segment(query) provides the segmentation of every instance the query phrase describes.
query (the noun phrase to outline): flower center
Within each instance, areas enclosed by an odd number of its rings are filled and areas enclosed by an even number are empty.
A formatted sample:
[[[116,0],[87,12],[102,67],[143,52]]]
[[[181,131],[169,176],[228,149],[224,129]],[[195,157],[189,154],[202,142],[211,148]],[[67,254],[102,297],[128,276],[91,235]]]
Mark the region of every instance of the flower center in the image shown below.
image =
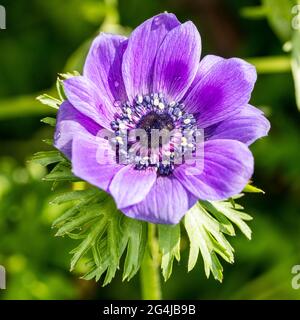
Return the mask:
[[[166,129],[164,130],[172,131],[173,130],[175,126],[172,118],[170,114],[166,113],[161,114],[154,111],[150,111],[149,113],[143,116],[142,117],[137,125],[137,128],[143,129],[147,132],[148,136],[151,136],[151,131],[154,130],[161,130]]]
[[[185,112],[184,105],[174,101],[169,102],[164,98],[163,94],[153,93],[149,95],[138,95],[133,103],[116,101],[115,105],[120,110],[115,116],[115,120],[111,122],[111,127],[115,133],[116,137],[114,141],[120,154],[125,155],[126,164],[134,164],[135,170],[144,170],[150,167],[155,169],[159,175],[170,175],[173,171],[176,165],[178,159],[188,152],[191,153],[195,151],[195,135],[197,130],[195,118],[192,114]],[[147,141],[142,142],[140,137],[132,141],[130,134],[137,130],[144,130]],[[150,145],[155,141],[154,136],[162,133],[162,137],[165,138],[163,134],[176,132],[175,134],[160,142],[154,146]],[[185,132],[188,136],[182,134]],[[168,147],[166,149],[166,140]]]

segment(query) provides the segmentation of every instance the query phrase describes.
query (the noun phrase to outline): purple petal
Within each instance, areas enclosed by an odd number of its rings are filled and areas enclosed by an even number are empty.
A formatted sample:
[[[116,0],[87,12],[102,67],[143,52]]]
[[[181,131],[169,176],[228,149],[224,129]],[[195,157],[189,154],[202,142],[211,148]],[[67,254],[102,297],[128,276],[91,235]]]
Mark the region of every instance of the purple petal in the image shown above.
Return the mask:
[[[121,210],[129,217],[154,223],[171,224],[177,224],[188,210],[194,203],[194,199],[189,197],[188,193],[179,181],[172,177],[158,177],[153,187],[144,200],[137,204]]]
[[[107,140],[90,136],[90,138],[74,137],[72,148],[72,170],[75,175],[95,186],[107,191],[110,183],[115,174],[123,167],[115,163],[115,153]]]
[[[121,68],[123,55],[127,45],[127,38],[122,36],[101,33],[93,42],[86,60],[84,68],[84,76],[91,80],[96,86],[101,93],[101,95],[106,97],[106,100],[110,101],[111,105],[113,105],[115,101],[127,101],[127,96],[123,81]]]
[[[72,151],[72,141],[74,136],[85,136],[89,134],[96,136],[98,132],[101,128],[98,124],[75,109],[68,101],[64,101],[60,107],[58,111],[57,117],[57,121],[54,138],[54,146],[62,152],[67,158],[71,159]]]
[[[248,182],[253,173],[254,160],[252,154],[246,145],[238,141],[232,140],[211,140],[204,143],[204,166],[202,171],[198,168],[184,164],[175,169],[173,174],[184,186],[188,190],[197,197],[203,200],[223,200],[240,193]]]
[[[195,77],[191,85],[185,95],[186,97],[198,83],[210,70],[212,67],[212,66],[221,61],[224,61],[225,59],[219,56],[211,55],[206,55],[200,62],[198,66],[198,69]]]
[[[249,105],[242,108],[239,113],[230,117],[219,123],[205,129],[205,135],[208,140],[217,139],[231,139],[241,141],[247,145],[251,144],[258,139],[267,135],[270,129],[270,122],[268,121],[260,110]]]
[[[70,102],[77,110],[103,127],[109,130],[111,129],[110,125],[111,121],[113,121],[116,110],[111,104],[110,102],[101,92],[95,85],[95,84],[88,79],[82,76],[76,76],[68,79],[64,81],[64,89],[67,97]]]
[[[178,101],[182,98],[192,82],[197,72],[198,65],[200,60],[201,50],[201,39],[196,27],[192,22],[187,22],[175,28],[167,34],[159,50],[157,55],[154,69],[153,86],[153,92],[162,92],[167,97],[169,101]]]
[[[175,15],[167,13],[163,13],[151,18],[142,24],[133,31],[128,41],[128,45],[123,57],[123,64],[122,69],[124,82],[129,100],[131,101],[139,94],[149,94],[152,90],[153,74],[154,62],[159,48],[168,32],[180,24]]]
[[[147,195],[150,191],[157,178],[157,173],[153,170],[136,170],[131,166],[126,166],[117,173],[113,179],[109,188],[110,193],[111,193],[115,200],[119,209],[130,206],[142,201]]]
[[[254,67],[241,59],[234,58],[226,60],[222,60],[213,65],[204,76],[193,88],[183,100],[189,113],[193,113],[197,120],[198,126],[204,128],[221,121],[237,113],[241,107],[245,105],[249,102],[256,78],[256,71]]]

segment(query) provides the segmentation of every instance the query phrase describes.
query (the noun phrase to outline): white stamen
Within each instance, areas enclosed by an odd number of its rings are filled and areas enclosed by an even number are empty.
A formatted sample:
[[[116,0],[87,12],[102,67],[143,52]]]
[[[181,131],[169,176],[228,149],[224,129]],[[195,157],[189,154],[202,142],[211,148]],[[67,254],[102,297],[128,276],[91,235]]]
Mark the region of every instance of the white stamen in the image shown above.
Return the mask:
[[[119,129],[123,130],[126,129],[126,125],[125,124],[121,122],[119,125]]]
[[[160,102],[158,105],[159,109],[162,110],[166,107],[165,106],[164,103]]]
[[[155,98],[153,102],[154,106],[158,106],[160,103],[159,99],[157,98]]]
[[[116,141],[120,144],[122,145],[123,143],[124,145],[122,137],[118,136],[117,138],[116,136]]]
[[[184,137],[182,137],[181,140],[181,145],[183,146],[187,146],[187,139]]]
[[[137,102],[141,104],[143,101],[143,96],[142,95],[138,95],[137,100]]]

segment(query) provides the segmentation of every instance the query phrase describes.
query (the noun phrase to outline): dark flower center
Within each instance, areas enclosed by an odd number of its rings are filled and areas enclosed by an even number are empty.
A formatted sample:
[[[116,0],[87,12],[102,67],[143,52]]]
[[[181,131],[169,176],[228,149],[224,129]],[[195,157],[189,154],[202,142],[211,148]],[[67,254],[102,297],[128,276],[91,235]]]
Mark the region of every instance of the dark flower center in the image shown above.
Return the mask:
[[[150,136],[153,129],[161,130],[165,129],[169,131],[172,131],[175,127],[172,117],[167,113],[159,114],[154,111],[150,111],[149,113],[143,116],[140,120],[137,125],[137,128],[143,129],[147,132],[148,136]]]
[[[178,138],[170,137],[168,143],[169,149],[163,148],[166,144],[160,143],[158,148],[155,149],[157,153],[153,157],[153,146],[150,145],[153,141],[154,131],[165,132],[174,132],[178,133],[189,132],[189,136],[193,138],[197,130],[195,118],[192,114],[185,112],[184,105],[174,101],[168,102],[162,94],[155,93],[148,95],[138,95],[133,103],[128,102],[122,103],[116,100],[115,105],[120,111],[115,115],[115,119],[111,124],[111,128],[114,130],[116,137],[114,141],[117,147],[118,154],[124,154],[122,162],[124,164],[124,156],[127,164],[134,164],[136,170],[144,170],[148,168],[156,168],[158,175],[170,175],[174,170],[176,163],[176,159],[184,154],[190,153],[195,151],[195,141],[184,136]],[[130,133],[136,129],[144,129],[149,140],[142,144],[139,138],[134,141],[130,141]],[[137,146],[144,150],[136,152]],[[120,155],[116,157],[120,160]],[[125,144],[124,139],[127,139]]]

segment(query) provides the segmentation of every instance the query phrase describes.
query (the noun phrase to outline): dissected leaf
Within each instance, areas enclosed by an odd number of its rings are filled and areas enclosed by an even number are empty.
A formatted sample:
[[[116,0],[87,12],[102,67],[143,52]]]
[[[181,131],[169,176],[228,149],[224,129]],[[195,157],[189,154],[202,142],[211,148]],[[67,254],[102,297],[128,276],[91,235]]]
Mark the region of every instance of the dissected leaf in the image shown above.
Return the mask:
[[[222,214],[224,215],[240,229],[248,239],[251,239],[251,230],[245,221],[249,221],[253,219],[251,216],[245,213],[238,210],[243,208],[239,206],[233,207],[231,203],[223,201],[218,201],[220,202],[212,202],[211,205],[218,211]]]
[[[137,220],[125,218],[123,224],[125,241],[127,245],[127,252],[125,261],[124,265],[123,280],[131,280],[133,276],[137,273],[141,265],[143,259],[147,241],[147,223],[143,222]]]
[[[78,178],[73,175],[70,164],[67,162],[63,161],[58,163],[49,174],[44,177],[43,180],[48,181],[78,181]]]
[[[208,211],[217,219],[220,226],[220,229],[222,232],[231,236],[233,236],[235,235],[235,231],[233,226],[231,222],[220,212],[209,202],[207,201],[201,201],[201,203],[207,211]]]
[[[50,124],[48,125],[55,127],[56,123],[56,118],[48,117],[41,119],[41,123],[42,122],[46,124]]]
[[[161,262],[161,266],[164,279],[167,281],[170,277],[172,273],[173,263],[175,257],[178,262],[180,259],[180,236],[181,238],[180,224],[174,226],[166,225],[159,225],[158,227],[159,247],[162,254]]]
[[[62,79],[58,77],[56,82],[56,86],[57,92],[61,101],[63,101],[67,99],[66,95],[65,94],[63,85],[63,81]]]
[[[103,195],[106,193],[102,192],[104,193],[96,192],[94,188],[91,189],[82,190],[67,192],[63,193],[55,197],[51,202],[53,204],[61,204],[70,201],[78,200],[82,200],[88,198],[92,196],[96,193]]]
[[[43,104],[53,108],[58,109],[61,103],[62,102],[58,99],[51,96],[47,94],[43,94],[39,96],[36,99]]]
[[[200,251],[204,262],[205,273],[208,278],[211,272],[215,279],[221,282],[223,278],[223,269],[216,254],[217,253],[229,263],[233,263],[233,249],[222,233],[221,228],[221,224],[209,214],[201,204],[197,203],[186,215],[184,219],[184,223],[190,242],[190,249],[188,265],[188,271],[192,270],[196,264]]]
[[[35,154],[34,155],[31,159],[30,161],[37,163],[43,166],[47,166],[51,164],[60,162],[65,160],[65,159],[61,154],[59,151],[45,151],[43,152],[39,152]]]

